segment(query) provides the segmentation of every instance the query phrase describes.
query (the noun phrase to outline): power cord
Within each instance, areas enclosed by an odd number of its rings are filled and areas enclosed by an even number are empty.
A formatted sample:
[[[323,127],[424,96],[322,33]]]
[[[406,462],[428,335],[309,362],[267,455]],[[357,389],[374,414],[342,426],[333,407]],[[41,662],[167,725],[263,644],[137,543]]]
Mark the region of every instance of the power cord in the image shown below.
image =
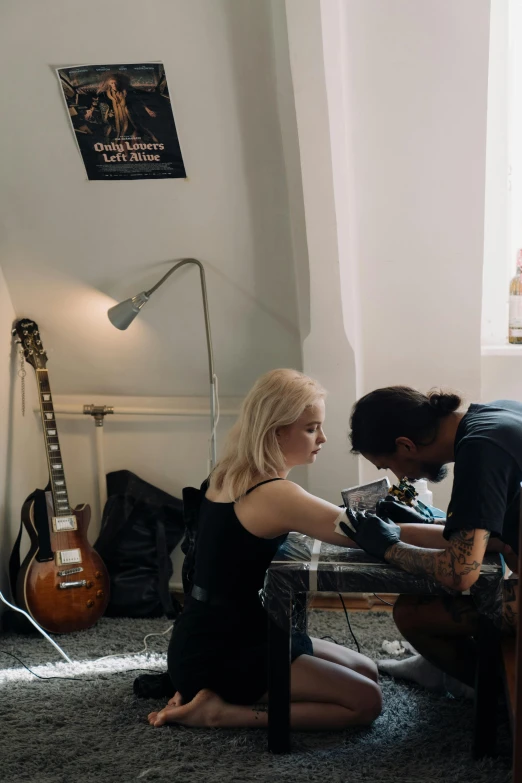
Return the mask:
[[[338,593],[340,599],[342,603],[346,618],[348,626],[359,653],[361,652],[360,644],[357,639],[351,626],[347,610],[341,593]],[[375,593],[372,594],[384,604],[385,604],[393,608],[393,604],[384,600],[380,596]],[[330,640],[336,644],[340,644],[337,640],[332,637],[327,635],[328,636],[319,637],[323,640]]]
[[[345,615],[350,632],[357,647],[357,650],[360,654],[361,650],[361,649],[358,641],[353,631],[348,615],[344,601],[344,600],[341,593],[338,593],[342,603],[345,614]]]
[[[71,659],[66,654],[59,646],[39,625],[27,612],[12,604],[4,597],[0,590],[0,600],[4,603],[11,609],[25,616],[40,633],[57,649],[60,654],[68,663],[72,663]]]
[[[7,600],[0,590],[0,600],[11,609],[25,616],[40,633],[49,641],[66,661],[67,663],[72,664],[73,662],[61,648],[40,626],[27,612],[21,609]],[[1,649],[0,652],[15,659],[34,676],[44,680],[57,679],[63,679],[89,681],[97,681],[93,678],[73,677],[62,677],[58,676],[46,677],[39,675],[34,672],[19,658],[15,655]],[[94,660],[99,661],[109,658],[140,654],[146,652],[148,648],[147,643],[147,639],[152,636],[162,636],[171,631],[174,625],[170,625],[165,631],[161,632],[147,634],[144,638],[144,649],[134,653],[122,653],[112,654]],[[119,674],[124,672],[133,671],[148,671],[158,674],[157,670],[140,669],[127,669],[120,672],[103,672],[106,673]]]
[[[380,601],[388,606],[392,607],[395,605],[391,603],[386,601],[383,599],[378,595],[374,593],[372,594]]]
[[[135,655],[145,653],[148,649],[146,640],[150,637],[155,636],[162,636],[166,634],[173,629],[173,625],[170,625],[166,630],[162,632],[158,632],[150,633],[145,636],[143,640],[145,647],[141,650],[136,652],[126,653],[118,653],[105,656],[95,659],[95,661],[99,661],[115,657],[121,657],[127,655]]]
[[[10,656],[19,662],[31,674],[36,677],[43,680],[52,680],[56,679],[63,680],[86,681],[91,681],[93,682],[100,681],[96,678],[71,677],[57,676],[46,677],[38,674],[31,669],[17,656],[4,650],[0,650],[0,653]],[[140,669],[128,669],[120,671],[110,672],[104,672],[104,674],[125,674],[130,671],[136,671],[149,672],[157,674],[158,670],[151,670],[139,668]]]

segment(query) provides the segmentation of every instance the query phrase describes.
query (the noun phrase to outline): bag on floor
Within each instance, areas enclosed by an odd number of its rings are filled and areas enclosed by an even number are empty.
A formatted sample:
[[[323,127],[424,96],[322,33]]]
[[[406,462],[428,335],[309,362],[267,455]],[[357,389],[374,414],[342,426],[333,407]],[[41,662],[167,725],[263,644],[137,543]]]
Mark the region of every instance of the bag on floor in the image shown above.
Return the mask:
[[[182,501],[170,495],[125,469],[107,474],[108,499],[104,509],[100,534],[94,546],[104,561],[109,573],[111,593],[106,615],[140,618],[166,616],[174,619],[181,610],[179,603],[171,598],[168,584],[173,571],[170,555],[183,536],[185,529]]]

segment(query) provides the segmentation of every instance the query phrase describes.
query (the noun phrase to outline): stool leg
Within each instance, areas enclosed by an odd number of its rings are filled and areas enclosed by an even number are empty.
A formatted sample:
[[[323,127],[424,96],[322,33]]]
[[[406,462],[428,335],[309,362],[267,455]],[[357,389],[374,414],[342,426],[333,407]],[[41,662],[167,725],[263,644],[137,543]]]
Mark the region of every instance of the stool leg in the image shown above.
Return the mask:
[[[290,711],[291,697],[290,684],[291,648],[292,605],[289,600],[283,628],[268,615],[268,750],[274,753],[288,753],[290,749]]]
[[[499,669],[501,648],[500,643],[500,632],[487,617],[480,615],[477,643],[477,668],[475,684],[475,707],[473,749],[473,757],[477,759],[494,755],[496,746],[496,718],[498,697]]]

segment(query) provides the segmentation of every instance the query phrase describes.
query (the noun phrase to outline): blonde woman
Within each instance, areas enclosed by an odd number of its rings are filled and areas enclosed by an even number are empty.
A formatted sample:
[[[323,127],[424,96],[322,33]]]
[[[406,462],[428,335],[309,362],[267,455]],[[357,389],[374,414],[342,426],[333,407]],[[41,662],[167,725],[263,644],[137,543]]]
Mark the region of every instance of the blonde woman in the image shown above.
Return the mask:
[[[175,625],[169,648],[169,675],[176,693],[165,708],[148,716],[151,726],[174,722],[190,726],[241,727],[266,727],[268,714],[260,705],[267,702],[267,617],[258,597],[269,562],[290,531],[298,531],[332,544],[350,546],[350,540],[334,531],[343,512],[337,506],[310,494],[287,478],[293,467],[314,463],[327,439],[323,430],[325,415],[325,391],[316,381],[292,369],[277,369],[260,377],[245,399],[237,422],[230,432],[223,455],[214,470],[199,513],[193,591]],[[330,642],[294,632],[292,642],[291,689],[291,727],[303,730],[330,730],[371,723],[381,712],[382,700],[376,665],[363,655]]]

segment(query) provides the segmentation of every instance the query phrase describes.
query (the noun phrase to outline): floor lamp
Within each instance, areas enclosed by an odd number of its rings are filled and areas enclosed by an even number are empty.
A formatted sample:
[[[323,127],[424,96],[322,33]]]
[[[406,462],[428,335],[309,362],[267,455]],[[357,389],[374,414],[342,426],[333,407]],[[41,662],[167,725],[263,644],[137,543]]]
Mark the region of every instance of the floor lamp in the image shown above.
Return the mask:
[[[114,326],[121,330],[127,329],[154,292],[179,268],[188,264],[194,264],[199,266],[207,344],[210,390],[210,408],[211,430],[209,455],[210,459],[210,470],[214,468],[216,461],[216,383],[217,379],[214,370],[214,364],[208,304],[206,286],[205,274],[203,266],[197,259],[188,258],[178,261],[150,290],[142,292],[108,309],[108,318]]]

